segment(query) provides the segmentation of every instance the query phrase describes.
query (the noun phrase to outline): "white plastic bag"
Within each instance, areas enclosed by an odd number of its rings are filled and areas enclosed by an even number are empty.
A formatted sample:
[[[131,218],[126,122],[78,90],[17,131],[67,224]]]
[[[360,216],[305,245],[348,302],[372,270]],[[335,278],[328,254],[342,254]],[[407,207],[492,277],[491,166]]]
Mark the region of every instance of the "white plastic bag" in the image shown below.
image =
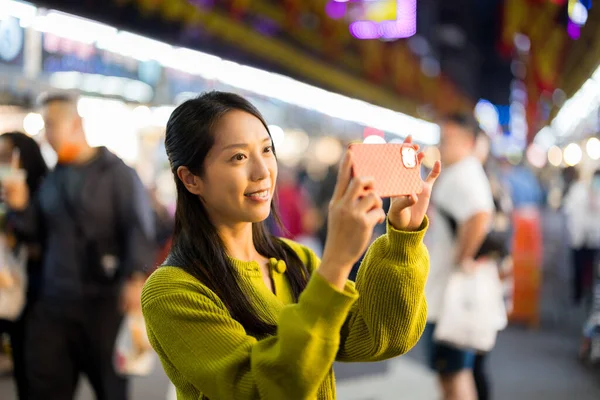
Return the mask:
[[[166,400],[177,400],[177,393],[176,388],[173,383],[169,382],[169,385],[167,393]]]
[[[123,320],[117,339],[115,347],[114,362],[116,372],[122,375],[131,376],[147,376],[152,373],[155,363],[155,356],[147,335],[145,323],[143,317],[140,313],[139,315],[126,315]]]
[[[474,272],[468,273],[458,270],[451,275],[445,294],[442,312],[436,324],[434,335],[436,341],[446,343],[458,348],[480,351],[488,351],[492,349],[495,343],[498,332],[506,327],[507,323],[506,309],[503,300],[502,286],[496,265],[492,262],[486,262],[477,266]]]
[[[0,319],[13,321],[19,318],[26,304],[27,276],[27,253],[23,245],[16,256],[7,244],[7,240],[5,235],[0,235]]]

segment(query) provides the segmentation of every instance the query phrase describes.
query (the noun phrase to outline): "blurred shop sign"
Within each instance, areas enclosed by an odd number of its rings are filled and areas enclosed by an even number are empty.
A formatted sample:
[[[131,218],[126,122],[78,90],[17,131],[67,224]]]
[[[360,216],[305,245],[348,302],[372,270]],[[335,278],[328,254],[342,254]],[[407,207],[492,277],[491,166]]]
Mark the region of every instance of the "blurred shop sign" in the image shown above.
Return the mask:
[[[84,2],[45,0],[44,4],[73,14],[86,15],[95,20],[159,41],[200,51],[242,64],[292,78],[311,85],[416,117],[418,104],[429,104],[438,114],[472,110],[473,102],[450,80],[442,74],[424,73],[418,56],[413,53],[405,40],[395,40],[401,36],[396,25],[388,25],[399,19],[408,19],[401,26],[413,26],[415,0],[400,0],[408,14],[398,14],[397,3],[386,2],[387,7],[378,7],[372,2],[363,14],[370,22],[387,27],[380,40],[358,40],[349,29],[349,21],[345,18],[336,19],[329,16],[325,1],[288,0],[239,0],[234,1],[198,0],[113,0],[109,1],[89,0]],[[389,13],[389,3],[393,6]]]
[[[6,18],[0,19],[0,65],[10,65],[12,66],[23,67],[24,59],[24,30],[20,25],[19,19],[12,17],[8,17]]]
[[[152,60],[143,62],[104,50],[99,49],[92,44],[86,44],[44,32],[42,39],[42,71],[49,74],[60,72],[76,72],[137,80],[153,87],[157,85],[162,74],[160,64]]]
[[[41,69],[43,74],[48,75],[53,86],[63,89],[78,89],[90,93],[97,93],[110,96],[118,96],[127,100],[145,103],[152,101],[155,95],[155,90],[161,80],[162,74],[162,66],[154,60],[142,61],[98,48],[94,44],[84,43],[47,33],[42,33],[42,44]]]
[[[335,20],[346,19],[350,21],[349,30],[353,37],[360,39],[379,39],[392,40],[411,37],[417,33],[417,0],[363,0],[352,2],[341,0],[329,0],[325,7],[325,11],[329,17]]]
[[[188,98],[211,89],[212,87],[211,82],[200,77],[170,68],[165,68],[165,74],[168,90],[168,94],[171,99],[176,99],[176,104],[180,101]]]

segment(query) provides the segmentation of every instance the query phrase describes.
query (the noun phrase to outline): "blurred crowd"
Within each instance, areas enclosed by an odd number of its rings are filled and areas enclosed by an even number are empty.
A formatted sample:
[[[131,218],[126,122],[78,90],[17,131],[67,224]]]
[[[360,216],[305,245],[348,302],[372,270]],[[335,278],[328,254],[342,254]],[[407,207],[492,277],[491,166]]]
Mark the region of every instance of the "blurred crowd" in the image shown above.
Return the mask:
[[[102,399],[127,399],[127,380],[115,365],[115,344],[124,320],[141,314],[139,302],[141,288],[152,266],[158,265],[165,258],[172,229],[172,217],[157,200],[152,189],[144,187],[136,172],[106,148],[89,146],[75,100],[65,95],[44,97],[42,104],[45,126],[45,139],[57,154],[59,164],[52,170],[48,169],[37,142],[25,133],[16,132],[0,135],[0,152],[2,191],[2,219],[0,281],[0,330],[3,334],[4,352],[8,356],[20,399],[73,398],[81,372],[86,375],[98,397]],[[135,345],[135,334],[133,329],[130,335]]]

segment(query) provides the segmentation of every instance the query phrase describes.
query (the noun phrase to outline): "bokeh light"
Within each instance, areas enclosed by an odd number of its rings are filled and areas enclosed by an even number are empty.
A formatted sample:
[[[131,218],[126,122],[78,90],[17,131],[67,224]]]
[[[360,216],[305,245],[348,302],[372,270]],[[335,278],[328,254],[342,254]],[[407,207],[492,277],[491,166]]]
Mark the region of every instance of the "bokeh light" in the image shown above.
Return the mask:
[[[37,113],[30,113],[25,116],[23,123],[23,128],[26,133],[31,136],[37,135],[44,127],[44,123],[43,119],[41,115]]]
[[[596,160],[600,159],[600,141],[597,137],[593,137],[589,139],[588,140],[586,144],[586,151],[588,155],[592,160]]]
[[[578,144],[574,143],[570,143],[563,151],[563,156],[565,163],[569,166],[575,166],[581,161],[582,157],[582,152],[581,148]]]
[[[546,164],[548,160],[547,159],[546,154],[543,148],[539,145],[533,142],[528,148],[526,152],[526,156],[529,163],[533,166],[537,168],[543,168]]]
[[[271,135],[276,152],[278,148],[283,142],[285,137],[285,134],[282,128],[276,125],[270,125],[269,124],[268,129]]]
[[[317,140],[315,151],[315,156],[319,162],[328,166],[338,163],[341,157],[344,150],[341,144],[337,139],[330,137],[322,137]]]
[[[554,145],[549,148],[548,153],[548,160],[550,164],[557,167],[560,166],[563,160],[563,156],[562,151],[558,146]]]

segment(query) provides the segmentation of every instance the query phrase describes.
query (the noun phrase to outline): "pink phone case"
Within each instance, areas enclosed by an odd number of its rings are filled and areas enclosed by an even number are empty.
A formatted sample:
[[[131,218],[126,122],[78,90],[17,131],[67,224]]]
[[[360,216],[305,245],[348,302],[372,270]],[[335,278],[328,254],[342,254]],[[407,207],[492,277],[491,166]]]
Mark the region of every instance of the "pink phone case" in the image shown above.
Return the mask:
[[[421,179],[420,166],[415,149],[411,145],[397,144],[367,144],[358,143],[349,145],[353,156],[353,176],[374,177],[375,192],[381,197],[393,197],[421,193],[423,186],[423,180]]]

